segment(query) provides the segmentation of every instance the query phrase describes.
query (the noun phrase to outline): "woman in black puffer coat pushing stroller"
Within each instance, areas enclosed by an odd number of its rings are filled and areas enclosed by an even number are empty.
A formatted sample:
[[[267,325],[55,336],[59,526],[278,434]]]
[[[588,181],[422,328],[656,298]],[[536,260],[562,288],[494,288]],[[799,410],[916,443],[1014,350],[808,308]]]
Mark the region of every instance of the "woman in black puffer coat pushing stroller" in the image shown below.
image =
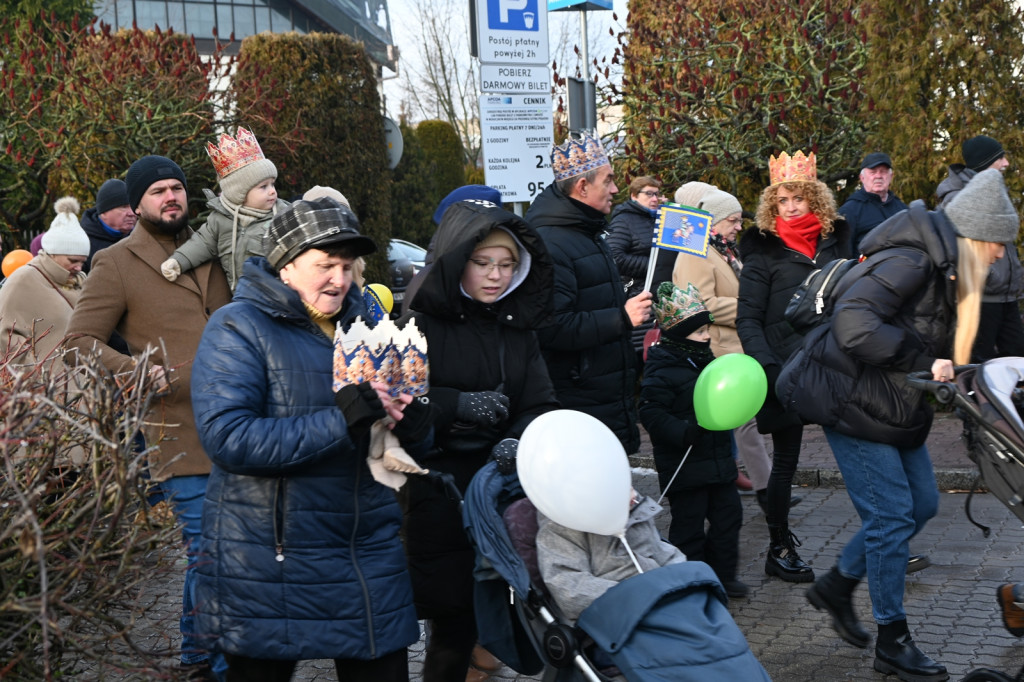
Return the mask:
[[[866,647],[871,639],[852,612],[851,595],[859,581],[867,577],[878,632],[874,669],[907,680],[946,680],[947,670],[918,649],[910,634],[903,605],[909,541],[938,510],[938,489],[925,441],[934,415],[923,394],[907,383],[907,373],[928,370],[936,381],[952,380],[954,364],[967,364],[977,329],[982,292],[989,266],[1004,254],[1003,243],[1015,239],[1020,223],[998,170],[981,172],[946,208],[930,213],[920,201],[878,226],[860,245],[866,259],[848,272],[836,287],[832,320],[809,333],[801,350],[787,364],[776,386],[779,397],[808,423],[821,423],[863,526],[843,549],[836,565],[806,592],[813,606],[828,611],[840,636],[856,646]]]

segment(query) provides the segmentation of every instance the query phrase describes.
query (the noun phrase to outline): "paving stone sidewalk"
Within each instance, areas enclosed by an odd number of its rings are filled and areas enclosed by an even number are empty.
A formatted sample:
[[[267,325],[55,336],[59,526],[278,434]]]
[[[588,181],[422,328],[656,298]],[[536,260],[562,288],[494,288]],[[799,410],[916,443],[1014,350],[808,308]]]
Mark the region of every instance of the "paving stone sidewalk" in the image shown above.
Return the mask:
[[[928,442],[942,493],[939,514],[912,543],[912,552],[929,554],[933,566],[908,577],[905,602],[912,631],[923,650],[947,666],[954,681],[980,666],[1015,674],[1024,664],[1024,640],[1011,637],[1001,625],[995,597],[996,586],[1012,580],[1024,580],[1024,527],[999,501],[984,493],[973,496],[973,516],[993,529],[989,538],[968,522],[964,512],[964,492],[974,481],[974,468],[959,437],[963,426],[952,413],[939,413]],[[741,532],[741,563],[738,577],[752,587],[749,598],[733,600],[728,606],[754,652],[774,680],[784,682],[887,679],[872,669],[873,649],[860,650],[842,642],[830,627],[827,617],[809,605],[803,595],[805,587],[767,578],[763,572],[768,532],[753,495],[743,495],[744,526]],[[792,509],[791,526],[802,542],[800,554],[820,572],[828,570],[843,545],[860,526],[822,432],[817,427],[807,427],[797,481],[804,501]],[[159,607],[138,628],[155,640],[175,637],[181,580],[169,584],[150,586],[150,596],[159,596]],[[658,498],[657,476],[650,466],[650,445],[646,444],[632,459],[634,483],[637,489]],[[331,661],[310,661],[300,664],[294,680],[324,682],[336,679]],[[874,631],[867,588],[862,585],[855,594],[856,610],[870,631]],[[410,649],[411,680],[422,680],[423,638]],[[520,675],[506,668],[489,678],[495,682],[540,680],[539,676]],[[657,522],[667,532],[667,512]],[[101,679],[129,679],[107,675]]]

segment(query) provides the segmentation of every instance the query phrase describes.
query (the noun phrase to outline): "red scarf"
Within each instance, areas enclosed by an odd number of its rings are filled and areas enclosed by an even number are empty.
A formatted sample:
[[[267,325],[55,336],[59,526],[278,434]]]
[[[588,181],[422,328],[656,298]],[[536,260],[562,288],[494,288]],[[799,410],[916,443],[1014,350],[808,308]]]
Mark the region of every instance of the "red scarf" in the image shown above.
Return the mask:
[[[787,247],[797,251],[813,259],[815,255],[822,228],[820,221],[814,213],[809,213],[786,222],[781,216],[776,216],[776,229],[779,237]]]

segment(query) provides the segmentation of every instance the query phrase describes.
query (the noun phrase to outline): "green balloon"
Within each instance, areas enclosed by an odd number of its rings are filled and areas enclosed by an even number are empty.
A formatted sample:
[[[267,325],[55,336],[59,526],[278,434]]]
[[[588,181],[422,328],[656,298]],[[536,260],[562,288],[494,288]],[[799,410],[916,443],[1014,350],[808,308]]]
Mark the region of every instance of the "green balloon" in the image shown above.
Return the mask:
[[[752,357],[741,353],[733,353],[717,358],[707,365],[698,377],[694,391],[694,407],[699,425],[708,430],[731,430],[743,425],[755,416],[763,404],[767,395],[767,378],[761,365]]]

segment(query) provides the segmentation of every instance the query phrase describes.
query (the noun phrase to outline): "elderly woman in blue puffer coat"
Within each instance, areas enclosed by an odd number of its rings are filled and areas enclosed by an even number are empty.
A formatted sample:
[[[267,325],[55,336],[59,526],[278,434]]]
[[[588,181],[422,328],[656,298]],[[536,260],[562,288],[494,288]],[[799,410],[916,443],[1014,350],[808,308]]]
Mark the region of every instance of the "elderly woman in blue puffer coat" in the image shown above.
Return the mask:
[[[332,392],[333,333],[336,324],[347,325],[366,311],[358,287],[352,285],[353,260],[377,249],[372,240],[358,233],[358,222],[349,209],[330,199],[298,202],[271,222],[269,256],[246,261],[233,301],[211,317],[201,340],[192,374],[192,398],[200,438],[213,463],[205,501],[196,593],[197,629],[228,662],[227,680],[289,680],[298,660],[334,658],[339,679],[364,682],[404,682],[408,679],[407,646],[420,637],[400,535],[401,513],[391,490],[374,480],[367,463],[370,424],[388,414],[397,421],[393,432],[412,455],[421,456],[430,444],[430,411],[424,402],[391,401],[384,384],[363,383]]]

